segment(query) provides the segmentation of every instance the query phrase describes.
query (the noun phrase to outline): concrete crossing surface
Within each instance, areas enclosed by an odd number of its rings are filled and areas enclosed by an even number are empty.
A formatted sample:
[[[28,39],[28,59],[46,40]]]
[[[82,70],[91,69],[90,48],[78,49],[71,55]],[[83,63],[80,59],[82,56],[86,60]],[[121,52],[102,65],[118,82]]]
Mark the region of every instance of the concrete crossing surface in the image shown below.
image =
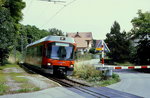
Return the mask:
[[[54,87],[56,88],[52,88],[40,91],[29,93],[27,93],[13,94],[0,96],[0,98],[142,98],[142,97],[127,93],[126,93],[119,91],[115,90],[105,87],[96,87],[98,88],[90,87],[82,87],[82,89],[79,87],[63,88],[65,87]],[[80,89],[75,89],[78,88]]]

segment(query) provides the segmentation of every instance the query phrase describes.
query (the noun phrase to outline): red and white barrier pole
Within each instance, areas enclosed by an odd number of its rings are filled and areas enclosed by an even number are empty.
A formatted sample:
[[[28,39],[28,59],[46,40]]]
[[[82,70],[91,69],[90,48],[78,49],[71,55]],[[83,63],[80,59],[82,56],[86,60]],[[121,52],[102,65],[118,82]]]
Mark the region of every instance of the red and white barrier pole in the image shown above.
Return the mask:
[[[104,66],[104,43],[102,39],[102,46],[101,44],[102,52],[102,60],[101,58],[102,62],[101,60],[102,66],[103,68]]]

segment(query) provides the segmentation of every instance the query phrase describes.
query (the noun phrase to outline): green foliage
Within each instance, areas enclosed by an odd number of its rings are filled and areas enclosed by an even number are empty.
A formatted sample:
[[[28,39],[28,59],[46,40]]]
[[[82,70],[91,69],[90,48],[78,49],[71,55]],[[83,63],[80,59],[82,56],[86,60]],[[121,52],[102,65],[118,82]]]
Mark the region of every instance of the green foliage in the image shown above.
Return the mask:
[[[17,36],[17,45],[16,49],[21,52],[21,50],[22,52],[21,47],[24,49],[26,45],[40,39],[48,35],[50,35],[48,31],[44,30],[41,30],[35,26],[25,25],[27,26],[21,25],[19,32],[21,33]]]
[[[3,95],[7,90],[7,86],[3,83],[1,84],[0,85],[0,95]]]
[[[5,5],[5,7],[9,9],[11,16],[13,19],[15,23],[20,23],[18,22],[23,19],[22,18],[23,15],[21,11],[25,6],[25,2],[24,2],[21,0],[6,0]]]
[[[89,51],[89,53],[96,54],[97,52],[96,53],[95,48],[91,48]]]
[[[105,41],[107,43],[110,50],[110,54],[109,52],[108,55],[114,62],[123,62],[129,59],[130,49],[130,41],[128,40],[126,32],[124,30],[121,34],[120,30],[120,26],[119,23],[115,21],[112,27],[111,26],[111,30],[109,34],[108,32],[106,36],[107,37]]]
[[[25,4],[21,1],[23,0],[1,0],[0,3],[0,32],[1,30],[0,35],[1,35],[0,40],[0,65],[3,65],[6,61],[6,60],[8,57],[9,53],[11,50],[13,46],[14,42],[16,38],[16,35],[19,27],[17,26],[19,26],[19,22],[22,18],[22,14],[21,11],[25,6]]]
[[[49,29],[50,34],[52,35],[59,36],[63,36],[64,35],[62,31],[55,28],[51,28],[53,29]]]
[[[135,65],[129,62],[119,63],[115,62],[117,63],[113,63],[116,65],[121,66],[133,66]]]
[[[32,88],[23,88],[15,91],[14,93],[19,93],[28,92],[35,91],[39,91],[41,89],[39,87],[36,87]]]
[[[138,17],[135,17],[134,20],[133,18],[131,22],[133,26],[133,28],[130,33],[131,33],[132,36],[133,34],[134,38],[137,38],[143,39],[147,38],[149,36],[150,38],[150,12],[141,13],[143,12],[140,10],[139,10],[137,14],[138,14]]]
[[[97,78],[98,77],[100,79],[102,75],[101,71],[96,70],[94,66],[88,65],[83,65],[81,66],[76,66],[74,71],[73,75],[79,78],[86,79],[88,79],[92,77],[93,78]]]
[[[42,38],[49,35],[53,35],[62,36],[63,35],[62,31],[55,28],[48,30],[50,31],[45,30],[41,30],[35,26],[27,25],[26,26],[22,25],[21,26],[19,31],[20,33],[21,34],[17,36],[17,47],[16,47],[18,51],[22,52],[21,51],[21,45],[22,45],[24,49],[26,45]]]
[[[133,28],[129,34],[133,36],[132,39],[137,39],[139,40],[137,46],[135,47],[133,52],[131,56],[136,58],[133,58],[133,62],[137,63],[138,64],[149,64],[150,60],[150,50],[149,52],[150,48],[150,12],[141,13],[143,12],[140,9],[137,14],[138,14],[138,17],[136,17],[131,21],[133,25]]]
[[[137,51],[136,58],[137,56],[136,60],[138,64],[145,65],[150,63],[150,54],[149,56],[150,52],[150,40],[146,39],[148,40],[140,40],[137,47]]]
[[[29,92],[36,91],[40,90],[40,88],[35,86],[35,85],[29,82],[30,80],[24,77],[28,74],[23,71],[21,71],[22,69],[20,69],[19,65],[13,64],[8,64],[4,66],[0,66],[0,95],[13,93]],[[12,85],[13,83],[16,84],[20,84],[17,86],[21,89],[17,89],[12,91],[11,90],[9,90],[13,88],[13,84],[12,86],[6,84],[11,81],[8,80],[8,76],[9,77],[13,80]],[[20,70],[20,73],[19,71],[15,72],[12,70],[15,68],[19,70]],[[4,73],[5,68],[6,69],[10,69],[6,72],[8,73]]]
[[[111,78],[107,78],[103,75],[102,71],[96,70],[96,68],[94,66],[90,65],[76,65],[75,68],[73,75],[74,77],[79,78],[80,78],[89,82],[94,86],[106,86],[120,81],[119,75],[115,74],[113,74]]]
[[[12,47],[11,47],[14,41],[15,37],[15,30],[12,18],[10,16],[9,10],[5,8],[1,7],[0,10],[0,32],[1,30],[0,35],[1,35],[0,40],[0,55],[1,53],[0,58],[0,65],[3,65],[6,61],[6,60],[8,57],[9,52]]]
[[[107,86],[115,83],[120,81],[119,75],[115,74],[114,74],[111,76],[113,77],[106,80],[102,81],[99,83],[98,84],[98,85],[103,86]]]

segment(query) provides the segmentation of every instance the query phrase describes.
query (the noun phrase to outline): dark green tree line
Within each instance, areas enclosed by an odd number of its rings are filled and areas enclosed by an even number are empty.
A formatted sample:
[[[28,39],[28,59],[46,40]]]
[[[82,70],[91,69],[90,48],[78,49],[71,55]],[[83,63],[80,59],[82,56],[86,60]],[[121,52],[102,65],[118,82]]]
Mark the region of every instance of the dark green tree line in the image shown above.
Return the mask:
[[[132,19],[131,22],[133,26],[133,27],[129,33],[126,33],[125,31],[121,33],[120,31],[120,27],[119,23],[115,22],[114,23],[112,27],[111,26],[111,31],[105,36],[107,37],[105,41],[108,43],[108,47],[110,48],[110,53],[108,55],[114,62],[127,61],[132,61],[132,63],[140,64],[143,65],[150,64],[150,12],[147,12],[143,13],[140,9],[137,14],[138,14],[138,16]]]
[[[130,33],[130,36],[131,34],[133,40],[138,40],[138,44],[137,42],[135,49],[133,50],[135,50],[132,56],[133,58],[134,56],[133,60],[135,63],[140,64],[150,64],[150,12],[147,12],[143,13],[140,9],[137,14],[138,14],[138,17],[133,18],[131,22],[133,26],[133,28]]]
[[[25,25],[21,25],[19,32],[20,32],[17,39],[17,50],[21,52],[22,51],[21,47],[23,47],[23,51],[26,45],[31,43],[44,37],[49,35],[62,36],[63,36],[63,35],[62,31],[55,28],[49,29],[49,31],[47,30],[42,30],[36,27],[37,26]]]
[[[130,42],[127,37],[127,35],[125,31],[121,32],[120,31],[120,27],[119,23],[115,21],[112,27],[111,28],[110,33],[107,33],[105,41],[107,43],[110,50],[110,54],[109,52],[108,55],[114,62],[123,62],[128,60],[129,59],[130,47]]]
[[[65,34],[60,30],[55,28],[51,28],[50,30],[49,28],[49,33],[52,35],[57,36],[55,35],[59,36],[63,36]]]

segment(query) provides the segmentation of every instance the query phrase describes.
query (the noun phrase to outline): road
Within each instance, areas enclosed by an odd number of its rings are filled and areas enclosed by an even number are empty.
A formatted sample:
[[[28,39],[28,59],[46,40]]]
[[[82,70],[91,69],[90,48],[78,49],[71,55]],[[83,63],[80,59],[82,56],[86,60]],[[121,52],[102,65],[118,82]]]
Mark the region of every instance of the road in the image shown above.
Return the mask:
[[[119,74],[120,78],[121,78],[121,82],[108,86],[110,88],[121,91],[137,95],[141,96],[145,98],[150,98],[150,73],[144,73],[138,72],[134,70],[116,70],[115,73]]]
[[[120,76],[121,80],[120,82],[109,86],[108,87],[113,89],[129,93],[140,96],[143,96],[145,98],[150,98],[150,73],[144,73],[129,69],[128,70],[118,69],[119,70],[114,70],[114,72],[118,74]],[[86,64],[96,64],[100,61],[97,59],[92,60],[83,62],[81,62],[79,63]]]

